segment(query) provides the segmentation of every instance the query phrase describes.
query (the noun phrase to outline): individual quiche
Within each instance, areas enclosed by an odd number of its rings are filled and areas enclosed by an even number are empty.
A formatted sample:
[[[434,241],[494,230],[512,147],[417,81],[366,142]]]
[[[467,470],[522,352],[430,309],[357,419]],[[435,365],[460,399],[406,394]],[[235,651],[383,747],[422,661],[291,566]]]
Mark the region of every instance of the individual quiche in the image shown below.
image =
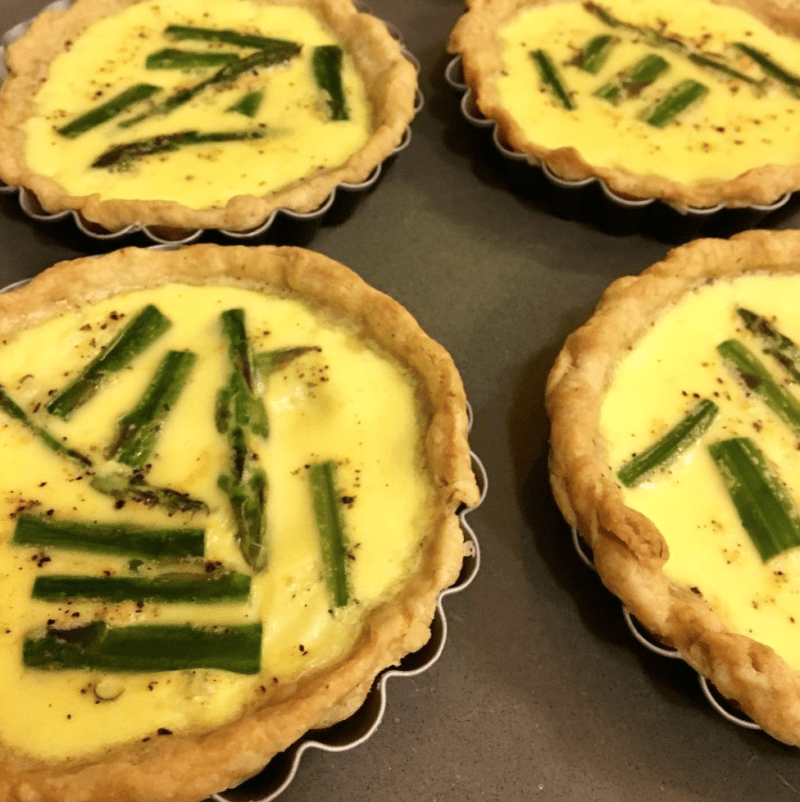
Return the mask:
[[[472,0],[451,34],[450,51],[460,54],[465,78],[480,114],[497,123],[501,142],[535,163],[545,163],[557,177],[573,182],[596,175],[619,197],[631,199],[660,198],[678,209],[770,204],[800,186],[800,152],[795,134],[800,102],[800,15],[795,5],[777,0],[694,0],[690,3],[651,0]]]
[[[416,71],[382,21],[356,9],[349,0],[78,0],[65,11],[45,10],[7,51],[8,76],[0,92],[0,179],[29,190],[47,213],[74,209],[90,222],[112,232],[131,224],[177,229],[216,228],[235,231],[253,230],[279,207],[306,213],[319,207],[339,183],[360,183],[398,146],[415,112]]]
[[[466,549],[456,510],[479,499],[466,438],[464,387],[448,354],[422,332],[409,313],[338,263],[300,248],[198,246],[165,252],[131,249],[55,265],[19,290],[0,295],[0,506],[0,799],[30,801],[197,800],[243,781],[305,732],[344,719],[360,705],[378,672],[427,642],[438,594],[457,579]]]
[[[552,424],[550,472],[554,495],[565,517],[587,542],[602,580],[658,640],[677,648],[683,657],[768,732],[786,743],[800,744],[800,468],[797,457],[800,446],[800,233],[753,231],[728,240],[700,239],[676,250],[637,277],[620,278],[607,289],[590,321],[568,337],[547,381],[547,405]]]

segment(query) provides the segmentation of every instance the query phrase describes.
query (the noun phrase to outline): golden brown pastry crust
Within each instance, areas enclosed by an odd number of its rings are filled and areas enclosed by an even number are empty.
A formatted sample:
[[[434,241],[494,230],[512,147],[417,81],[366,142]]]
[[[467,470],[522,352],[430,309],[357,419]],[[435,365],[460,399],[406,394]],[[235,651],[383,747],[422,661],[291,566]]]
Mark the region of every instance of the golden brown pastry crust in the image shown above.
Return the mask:
[[[651,327],[663,310],[709,279],[735,277],[749,272],[800,273],[800,231],[752,231],[727,240],[704,239],[679,248],[637,277],[624,277],[609,285],[590,320],[569,336],[550,373],[545,396],[551,421],[550,477],[555,498],[568,523],[576,528],[591,548],[600,577],[652,634],[664,643],[676,647],[685,659],[773,736],[790,744],[800,744],[800,677],[772,649],[745,636],[730,632],[704,600],[668,578],[662,568],[668,557],[668,546],[656,526],[646,517],[624,505],[620,488],[611,472],[599,430],[601,402],[619,357]]]
[[[27,34],[8,48],[6,56],[9,75],[0,89],[0,177],[7,185],[27,188],[46,212],[78,211],[84,219],[112,232],[132,224],[178,230],[211,229],[246,231],[258,227],[278,208],[304,213],[317,209],[340,183],[360,183],[396,149],[413,117],[417,80],[416,71],[382,21],[365,13],[359,13],[349,0],[250,0],[258,4],[302,6],[316,15],[353,56],[374,111],[373,130],[368,141],[342,164],[263,196],[237,195],[224,206],[195,210],[173,201],[101,200],[97,195],[73,196],[54,180],[37,174],[26,164],[24,124],[35,108],[31,100],[47,76],[50,63],[93,22],[143,0],[79,0],[65,12],[45,11],[35,19]]]
[[[721,204],[730,207],[771,204],[786,193],[800,189],[800,165],[766,165],[748,171],[730,180],[706,182],[690,186],[658,175],[637,175],[623,170],[590,165],[573,146],[551,149],[530,140],[516,121],[503,106],[496,88],[496,79],[503,69],[500,46],[496,31],[522,9],[575,0],[468,0],[468,11],[459,19],[450,37],[448,50],[461,56],[465,83],[472,89],[475,104],[483,116],[497,123],[501,141],[513,150],[526,155],[533,164],[545,162],[555,175],[568,181],[576,181],[594,176],[599,178],[615,193],[624,198],[638,199],[659,198],[679,209],[712,207]],[[719,5],[730,5],[740,8],[778,32],[796,37],[800,36],[800,6],[793,0],[710,0]]]
[[[376,674],[427,642],[438,594],[457,579],[464,554],[464,540],[455,511],[463,504],[476,505],[479,493],[471,468],[464,389],[449,354],[426,335],[405,308],[368,285],[346,267],[319,254],[298,248],[197,245],[165,253],[129,248],[101,256],[60,263],[36,277],[27,287],[0,296],[0,338],[20,328],[32,326],[56,313],[124,291],[173,282],[234,285],[297,296],[334,321],[350,326],[374,347],[396,359],[417,382],[424,430],[424,450],[436,496],[435,522],[423,540],[419,566],[396,595],[368,613],[363,631],[349,655],[339,662],[271,689],[267,700],[238,719],[211,732],[189,732],[121,746],[79,763],[46,765],[12,752],[0,743],[0,798],[5,802],[191,802],[231,786],[258,772],[273,757],[310,729],[331,724],[346,717],[361,704]]]

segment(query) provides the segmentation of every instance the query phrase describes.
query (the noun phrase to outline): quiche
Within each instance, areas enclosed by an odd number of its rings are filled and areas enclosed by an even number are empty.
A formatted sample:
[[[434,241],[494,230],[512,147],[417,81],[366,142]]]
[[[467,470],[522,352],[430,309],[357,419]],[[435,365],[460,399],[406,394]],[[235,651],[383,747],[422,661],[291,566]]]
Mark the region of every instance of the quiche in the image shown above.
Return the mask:
[[[800,296],[800,232],[752,231],[727,240],[701,239],[675,250],[637,277],[620,278],[607,289],[590,320],[568,337],[547,381],[547,405],[552,424],[550,473],[554,495],[564,515],[590,547],[601,579],[659,641],[673,647],[720,691],[771,735],[789,744],[800,744],[800,652],[796,630],[800,624],[800,472],[796,458],[800,442],[797,303]]]
[[[87,221],[111,232],[132,224],[182,230],[216,228],[243,232],[261,225],[277,208],[313,212],[342,182],[359,183],[399,145],[415,112],[416,70],[383,23],[344,0],[78,0],[66,10],[45,10],[5,53],[9,74],[0,92],[0,178],[9,185],[25,187],[47,213],[75,210]]]
[[[480,114],[497,123],[500,141],[536,164],[545,163],[555,175],[570,182],[597,176],[615,195],[628,199],[659,198],[678,209],[767,205],[800,187],[800,156],[794,135],[796,115],[800,112],[800,16],[794,5],[776,0],[695,0],[690,4],[665,0],[472,0],[450,36],[450,51],[460,55],[464,76]]]
[[[301,248],[195,246],[159,252],[133,248],[58,264],[15,291],[0,295],[0,489],[0,799],[31,802],[199,800],[250,777],[305,732],[342,720],[359,707],[378,672],[427,642],[439,593],[457,580],[466,548],[456,511],[479,500],[466,437],[467,417],[463,385],[448,353],[425,335],[407,311],[336,262]]]

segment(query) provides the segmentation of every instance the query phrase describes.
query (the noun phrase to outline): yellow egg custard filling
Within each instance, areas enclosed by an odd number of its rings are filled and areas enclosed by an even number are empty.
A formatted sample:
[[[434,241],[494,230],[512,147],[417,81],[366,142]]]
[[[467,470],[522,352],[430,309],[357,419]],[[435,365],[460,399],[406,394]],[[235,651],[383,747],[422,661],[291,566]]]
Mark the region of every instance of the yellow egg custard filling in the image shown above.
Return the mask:
[[[596,174],[619,194],[635,197],[660,197],[678,206],[738,205],[769,202],[798,187],[800,154],[794,134],[796,114],[800,113],[800,19],[771,2],[728,3],[699,0],[690,4],[658,0],[628,0],[543,2],[479,0],[459,22],[452,36],[451,49],[461,53],[466,79],[475,90],[478,109],[499,123],[504,139],[515,149],[544,161],[561,177],[572,180]]]
[[[677,250],[638,277],[620,279],[608,288],[590,321],[568,338],[548,381],[547,398],[552,424],[551,478],[558,505],[591,547],[600,577],[658,639],[677,648],[686,659],[769,732],[787,743],[800,743],[800,652],[797,645],[800,614],[800,477],[796,457],[800,442],[800,332],[794,318],[800,290],[800,236],[795,232],[754,232],[728,240],[700,240]]]
[[[305,212],[315,208],[338,182],[362,179],[397,145],[413,113],[414,70],[379,20],[357,12],[347,0],[286,3],[263,0],[80,0],[63,14],[45,12],[7,53],[11,75],[0,97],[0,125],[21,128],[0,157],[0,173],[6,182],[30,187],[44,208],[78,208],[90,220],[111,229],[125,222],[207,226],[214,217],[225,227],[250,228],[282,204]],[[15,104],[27,107],[22,116]]]
[[[0,518],[5,521],[0,534],[0,796],[5,799],[198,799],[250,776],[307,729],[338,721],[359,705],[377,672],[425,642],[438,593],[455,580],[465,551],[455,509],[476,496],[466,443],[463,392],[446,353],[423,336],[406,312],[335,263],[300,249],[198,247],[161,255],[133,249],[56,266],[23,290],[0,297],[0,305],[15,323],[4,323],[0,351]]]

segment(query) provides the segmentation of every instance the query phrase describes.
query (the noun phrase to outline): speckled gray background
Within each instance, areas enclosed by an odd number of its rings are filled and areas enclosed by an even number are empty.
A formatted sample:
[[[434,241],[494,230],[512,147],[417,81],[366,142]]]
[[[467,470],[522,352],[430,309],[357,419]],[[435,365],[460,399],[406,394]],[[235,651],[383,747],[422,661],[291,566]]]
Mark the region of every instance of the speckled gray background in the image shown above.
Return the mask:
[[[463,8],[458,0],[372,0],[373,11],[396,26],[422,65],[420,80],[426,104],[414,124],[411,144],[344,224],[322,226],[310,246],[341,261],[409,308],[429,333],[448,347],[460,368],[476,416],[471,445],[485,463],[491,481],[488,499],[471,518],[482,547],[482,570],[470,588],[446,601],[450,633],[442,660],[419,678],[392,680],[385,722],[369,742],[345,754],[308,753],[281,802],[391,800],[398,802],[469,802],[480,800],[571,802],[686,802],[779,802],[800,799],[800,753],[759,733],[735,728],[711,711],[690,669],[646,652],[629,635],[617,602],[574,554],[568,531],[551,498],[546,479],[547,424],[542,397],[547,372],[565,335],[586,319],[603,288],[617,276],[637,272],[663,256],[671,245],[649,236],[613,237],[589,223],[552,217],[541,204],[509,190],[504,169],[460,115],[457,96],[444,80],[446,36]],[[42,225],[25,218],[13,197],[0,195],[0,283],[31,276],[53,262],[97,249],[67,224]],[[0,31],[31,16],[44,4],[25,0],[0,0]],[[800,222],[799,213],[785,213],[769,223],[785,228]]]

